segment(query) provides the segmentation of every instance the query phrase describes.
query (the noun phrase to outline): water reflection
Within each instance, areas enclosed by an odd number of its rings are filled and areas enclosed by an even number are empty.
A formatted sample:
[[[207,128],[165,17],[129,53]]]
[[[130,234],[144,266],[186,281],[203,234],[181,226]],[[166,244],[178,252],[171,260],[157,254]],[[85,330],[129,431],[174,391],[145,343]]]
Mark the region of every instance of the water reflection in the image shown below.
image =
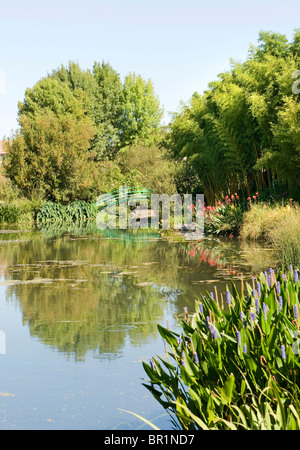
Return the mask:
[[[76,360],[82,360],[89,351],[97,358],[111,359],[120,356],[127,339],[135,347],[154,338],[157,333],[157,323],[164,323],[167,316],[181,314],[185,305],[192,311],[195,299],[213,284],[223,289],[230,278],[247,277],[271,264],[272,252],[266,247],[245,245],[237,241],[207,239],[197,242],[170,242],[161,239],[157,233],[110,231],[106,233],[93,229],[56,229],[50,227],[45,230],[23,233],[0,233],[0,267],[3,277],[1,284],[7,285],[6,295],[8,299],[16,298],[22,310],[23,325],[28,325],[32,337]]]

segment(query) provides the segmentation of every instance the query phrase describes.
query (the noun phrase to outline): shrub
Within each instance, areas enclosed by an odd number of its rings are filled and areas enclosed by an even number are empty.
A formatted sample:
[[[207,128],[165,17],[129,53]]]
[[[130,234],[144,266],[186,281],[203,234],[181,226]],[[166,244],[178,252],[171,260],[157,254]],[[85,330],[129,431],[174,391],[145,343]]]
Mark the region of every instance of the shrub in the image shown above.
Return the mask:
[[[299,296],[300,284],[297,271],[292,268],[288,273],[270,271],[262,273],[256,278],[252,277],[252,283],[242,284],[241,294],[233,282],[227,291],[223,306],[223,298],[216,290],[196,300],[196,314],[189,315],[185,307],[185,317],[181,321],[182,333],[179,334],[157,325],[164,342],[166,357],[156,357],[143,365],[149,379],[144,385],[170,414],[174,424],[180,429],[300,429],[299,411],[300,407],[300,365],[295,336],[299,336]]]
[[[148,147],[144,145],[135,144],[137,145],[128,148],[118,155],[118,163],[122,172],[126,178],[126,184],[129,185],[127,181],[131,181],[130,187],[139,186],[144,186],[151,190],[154,194],[166,194],[171,195],[177,192],[176,183],[175,185],[176,166],[174,162],[170,159],[164,150],[157,146]]]

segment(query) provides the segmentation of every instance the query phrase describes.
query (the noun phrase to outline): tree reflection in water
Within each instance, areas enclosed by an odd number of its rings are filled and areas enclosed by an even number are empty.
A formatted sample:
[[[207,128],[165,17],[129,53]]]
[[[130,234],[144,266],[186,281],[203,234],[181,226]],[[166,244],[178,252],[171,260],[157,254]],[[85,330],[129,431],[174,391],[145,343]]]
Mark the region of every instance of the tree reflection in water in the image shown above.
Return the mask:
[[[270,250],[256,245],[255,249],[235,241],[207,239],[197,242],[171,242],[161,239],[158,234],[117,231],[101,232],[92,229],[46,230],[29,233],[1,234],[0,255],[0,264],[5,279],[2,283],[8,284],[7,299],[16,298],[21,306],[24,324],[28,325],[32,336],[77,360],[83,359],[87,352],[91,352],[97,357],[109,358],[118,357],[128,338],[133,345],[138,346],[157,334],[157,323],[164,323],[166,315],[181,314],[185,305],[191,311],[200,292],[206,292],[210,283],[224,289],[230,277],[250,276],[252,271],[260,270],[270,264]],[[256,262],[252,265],[251,254],[255,254]]]

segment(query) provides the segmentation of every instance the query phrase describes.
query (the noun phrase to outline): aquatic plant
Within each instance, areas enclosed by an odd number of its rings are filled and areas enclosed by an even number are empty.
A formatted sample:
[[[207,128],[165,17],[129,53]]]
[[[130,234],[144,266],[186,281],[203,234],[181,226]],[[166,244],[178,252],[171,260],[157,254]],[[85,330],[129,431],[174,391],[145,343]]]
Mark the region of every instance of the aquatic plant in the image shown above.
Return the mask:
[[[63,222],[68,223],[76,223],[91,219],[96,219],[96,209],[93,204],[88,203],[84,201],[79,200],[72,203],[66,206],[59,203],[47,202],[38,210],[36,220],[38,224],[42,224],[50,222],[53,223]]]
[[[21,217],[22,211],[19,207],[13,204],[4,203],[0,203],[0,223],[14,224],[18,222],[19,218]]]
[[[230,297],[226,293],[227,302],[222,306],[208,294],[195,301],[195,313],[187,315],[180,322],[183,333],[179,334],[159,325],[158,329],[167,347],[166,358],[158,357],[152,358],[151,366],[144,362],[144,369],[149,378],[144,385],[169,413],[175,426],[182,429],[300,429],[300,364],[298,352],[299,318],[299,300],[300,282],[292,266],[287,273],[270,269],[246,282],[242,282],[240,292],[235,283],[231,282]],[[259,295],[257,288],[259,282]]]
[[[204,228],[205,234],[222,235],[229,235],[233,236],[238,234],[242,223],[245,207],[241,201],[237,193],[236,193],[230,197],[227,195],[223,202],[217,201],[215,205],[211,206],[204,206]]]
[[[66,220],[67,216],[66,211],[66,207],[63,205],[59,203],[50,202],[46,202],[39,210],[37,213],[36,220],[39,225],[39,223],[52,222],[56,222]]]
[[[73,222],[83,221],[93,219],[97,218],[96,217],[97,211],[95,206],[91,204],[81,200],[74,202],[67,206],[66,211],[68,218]]]

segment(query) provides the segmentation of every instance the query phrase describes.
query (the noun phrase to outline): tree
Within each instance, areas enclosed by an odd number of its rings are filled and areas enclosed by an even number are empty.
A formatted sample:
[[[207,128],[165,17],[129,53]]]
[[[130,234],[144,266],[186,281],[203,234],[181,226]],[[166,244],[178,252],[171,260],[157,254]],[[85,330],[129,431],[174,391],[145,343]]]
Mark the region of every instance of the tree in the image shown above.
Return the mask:
[[[97,129],[97,134],[95,138],[95,147],[98,159],[105,157],[112,159],[115,155],[119,146],[119,135],[120,119],[122,111],[122,85],[119,74],[107,63],[102,62],[102,64],[95,62],[93,68],[93,75],[98,88],[96,96],[95,111],[94,118]]]
[[[119,76],[115,70],[107,63],[102,62],[102,64],[95,62],[92,71],[81,69],[78,63],[70,62],[68,67],[62,66],[53,72],[51,76],[59,81],[68,85],[74,96],[82,101],[89,117],[93,120],[95,127],[95,134],[91,144],[91,148],[94,152],[96,161],[100,161],[107,158],[111,159],[116,152],[119,141],[119,121],[121,110],[122,84]]]
[[[296,30],[293,42],[289,43],[284,35],[268,32],[260,32],[258,47],[251,47],[247,60],[242,63],[232,62],[230,71],[220,74],[217,80],[210,83],[208,89],[201,95],[195,93],[189,102],[183,106],[180,112],[174,115],[164,144],[173,154],[178,161],[186,159],[186,165],[198,174],[202,188],[208,202],[212,202],[217,198],[238,190],[248,196],[252,192],[266,188],[271,190],[278,183],[285,189],[292,186],[299,189],[299,103],[300,97],[292,92],[293,75],[300,66],[299,47],[299,30]]]
[[[151,80],[146,81],[139,75],[133,73],[125,77],[123,88],[123,99],[121,107],[120,130],[120,146],[125,147],[135,143],[139,140],[145,145],[152,145],[157,136],[163,113],[159,100],[155,93]]]
[[[176,173],[176,164],[166,153],[165,149],[155,146],[150,147],[137,144],[125,150],[127,151],[119,154],[116,161],[125,177],[125,181],[127,185],[131,182],[133,186],[141,187],[142,186],[150,189],[152,193],[159,194],[166,194],[171,195],[176,193],[175,177]]]
[[[26,116],[33,119],[35,117],[46,110],[51,111],[58,116],[62,116],[66,114],[72,114],[77,120],[84,118],[87,113],[87,109],[82,97],[74,95],[74,94],[67,84],[61,82],[55,78],[47,77],[37,82],[33,88],[28,88],[25,93],[24,101],[18,103],[18,114],[19,118]]]
[[[29,196],[37,189],[44,192],[46,199],[59,202],[68,202],[78,199],[85,199],[90,198],[93,182],[93,167],[91,163],[89,148],[94,131],[92,121],[85,117],[79,120],[72,114],[57,116],[50,108],[44,111],[38,112],[32,118],[22,114],[20,118],[21,131],[15,135],[10,148],[5,166],[7,172],[12,181],[20,188],[25,195]]]

